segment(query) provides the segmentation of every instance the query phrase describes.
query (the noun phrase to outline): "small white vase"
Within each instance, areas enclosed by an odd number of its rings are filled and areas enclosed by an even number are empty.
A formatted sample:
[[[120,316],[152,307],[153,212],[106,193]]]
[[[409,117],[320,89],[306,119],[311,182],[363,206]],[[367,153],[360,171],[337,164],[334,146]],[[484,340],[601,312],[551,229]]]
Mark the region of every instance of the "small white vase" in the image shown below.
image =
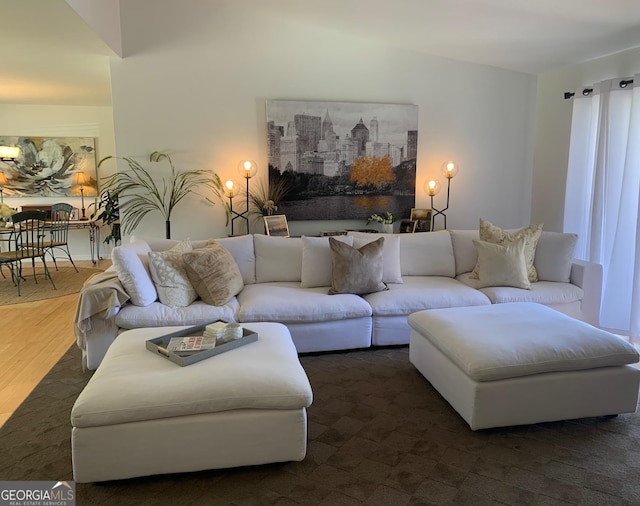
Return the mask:
[[[382,224],[382,233],[384,233],[393,234],[393,224]]]

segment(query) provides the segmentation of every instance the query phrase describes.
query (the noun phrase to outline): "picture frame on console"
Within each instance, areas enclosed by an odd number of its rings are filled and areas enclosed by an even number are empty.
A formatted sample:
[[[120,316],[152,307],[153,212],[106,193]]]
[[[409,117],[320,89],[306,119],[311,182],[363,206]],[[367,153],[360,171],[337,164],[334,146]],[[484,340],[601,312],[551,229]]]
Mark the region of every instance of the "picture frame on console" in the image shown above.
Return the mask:
[[[268,216],[263,217],[265,228],[266,235],[273,236],[285,237],[289,237],[289,230],[286,215],[272,215]]]
[[[433,219],[433,209],[429,209],[411,208],[411,219],[417,222],[414,232],[428,232],[432,231]]]
[[[79,221],[79,209],[74,207],[71,211],[70,213],[69,220],[72,221]]]
[[[414,233],[417,225],[417,221],[415,220],[405,219],[400,221],[399,233]]]

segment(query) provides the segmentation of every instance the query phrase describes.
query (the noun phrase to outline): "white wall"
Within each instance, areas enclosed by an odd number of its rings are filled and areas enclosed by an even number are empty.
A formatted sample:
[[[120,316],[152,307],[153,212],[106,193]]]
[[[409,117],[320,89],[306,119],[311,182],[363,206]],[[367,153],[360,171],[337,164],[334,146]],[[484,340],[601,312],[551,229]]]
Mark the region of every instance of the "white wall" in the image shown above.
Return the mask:
[[[428,207],[428,198],[421,189],[425,180],[438,176],[442,161],[454,158],[462,170],[453,181],[448,222],[449,228],[476,228],[481,216],[508,228],[527,225],[530,217],[536,78],[531,75],[423,55],[282,21],[275,11],[272,16],[254,13],[250,0],[158,2],[151,0],[132,0],[121,4],[123,50],[127,58],[111,61],[114,121],[118,156],[146,156],[153,150],[169,150],[179,168],[205,168],[217,172],[224,180],[237,177],[235,166],[241,158],[253,158],[266,179],[267,157],[265,103],[266,99],[296,99],[418,104],[419,108],[419,139],[416,207]],[[209,207],[194,197],[179,206],[172,220],[173,238],[226,236],[222,207]],[[312,233],[321,229],[364,226],[364,222],[291,222],[291,234]],[[140,233],[164,236],[164,226],[158,214],[145,219]],[[435,207],[443,207],[444,194],[436,198]]]
[[[17,105],[0,104],[0,135],[7,136],[95,137],[96,141],[97,160],[115,152],[115,146],[112,111],[111,107],[55,106]],[[5,197],[4,202],[14,208],[24,205],[50,205],[56,202],[66,202],[81,209],[81,197],[32,197],[10,198]],[[89,236],[87,230],[70,231],[70,251],[74,259],[85,260],[90,259]],[[103,256],[109,256],[109,249],[104,245],[100,245]],[[85,198],[85,208],[94,201],[94,197]],[[105,169],[98,172],[99,178],[109,174]]]
[[[630,76],[640,71],[640,48],[609,56],[541,75],[538,80],[536,131],[531,221],[544,223],[545,230],[562,231],[564,215],[564,202],[571,122],[572,100],[564,100],[563,93],[610,78]]]

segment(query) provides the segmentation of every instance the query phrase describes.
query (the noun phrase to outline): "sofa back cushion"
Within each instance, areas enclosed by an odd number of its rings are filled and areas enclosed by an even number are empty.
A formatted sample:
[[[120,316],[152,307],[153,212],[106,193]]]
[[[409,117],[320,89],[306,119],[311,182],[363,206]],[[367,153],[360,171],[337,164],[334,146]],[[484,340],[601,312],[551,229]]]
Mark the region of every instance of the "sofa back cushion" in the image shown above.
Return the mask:
[[[577,240],[577,235],[572,233],[563,233],[543,231],[537,245],[534,260],[534,265],[538,273],[539,280],[543,281],[570,282],[571,265],[572,266]]]
[[[215,239],[215,242],[225,247],[229,252],[236,262],[241,273],[244,285],[256,283],[256,274],[255,276],[256,267],[254,245],[254,240],[252,235],[242,235],[244,236],[229,237],[225,238]],[[193,249],[196,249],[195,244]]]
[[[383,247],[383,274],[382,281],[385,283],[403,283],[401,270],[400,247],[400,240],[399,235],[393,234],[380,234],[356,232],[348,232],[348,235],[353,237],[353,247],[359,249],[365,245],[378,239],[381,237],[384,238]]]
[[[131,303],[138,306],[147,306],[157,300],[158,296],[155,286],[150,275],[149,266],[148,254],[151,250],[148,244],[142,240],[133,240],[132,242],[114,248],[112,252],[112,261],[117,274],[120,281],[130,298]]]
[[[242,236],[231,237],[216,239],[214,240],[222,245],[229,251],[236,261],[242,275],[244,284],[253,284],[256,282],[255,271],[255,262],[254,243],[252,235],[244,235]],[[146,242],[152,251],[166,251],[177,245],[181,241],[171,239],[155,238],[143,236],[132,236],[131,241],[138,240],[142,240]],[[210,239],[203,240],[194,240],[190,242],[194,249],[205,247]]]
[[[312,237],[302,236],[302,256],[301,287],[305,288],[309,288],[332,285],[332,274],[333,270],[332,261],[332,256],[328,237]],[[338,236],[334,238],[351,246],[353,245],[353,237],[347,236]]]
[[[254,234],[254,241],[256,268],[256,282],[260,283],[282,281],[301,281],[302,261],[302,238],[291,238]]]
[[[477,262],[478,256],[476,248],[473,241],[479,239],[479,230],[449,230],[451,238],[455,260],[455,272],[456,276],[473,270]]]
[[[425,232],[410,234],[399,234],[400,244],[400,258],[401,272],[403,276],[436,276],[455,277],[455,259],[450,234],[446,231],[437,231],[435,232]]]

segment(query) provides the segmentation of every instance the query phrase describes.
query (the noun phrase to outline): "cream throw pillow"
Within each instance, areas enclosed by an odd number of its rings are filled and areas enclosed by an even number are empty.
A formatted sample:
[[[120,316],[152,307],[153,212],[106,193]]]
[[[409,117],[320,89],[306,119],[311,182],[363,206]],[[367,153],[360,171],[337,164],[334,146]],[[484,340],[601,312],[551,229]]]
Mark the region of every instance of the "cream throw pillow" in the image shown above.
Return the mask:
[[[331,237],[329,241],[331,251],[333,268],[332,285],[328,294],[343,294],[347,293],[361,295],[386,290],[388,286],[382,281],[383,273],[383,256],[384,238],[380,238],[357,249]]]
[[[197,293],[205,303],[215,306],[222,306],[226,304],[243,289],[244,285],[242,275],[235,260],[229,251],[223,246],[213,241],[209,241],[206,247],[186,253],[182,256],[188,278]]]
[[[157,291],[159,300],[164,304],[173,307],[186,307],[196,300],[198,296],[195,290],[191,284],[186,273],[182,255],[193,250],[189,241],[182,241],[168,251],[156,252],[153,251],[149,253],[149,262],[150,272]]]
[[[478,252],[478,267],[479,288],[491,286],[507,286],[526,289],[531,288],[527,273],[525,255],[525,239],[522,237],[505,245],[501,245],[479,240],[472,240]]]
[[[538,282],[538,275],[534,265],[535,252],[537,244],[542,232],[542,224],[533,224],[528,227],[519,230],[515,232],[509,232],[498,227],[488,221],[480,218],[479,240],[500,245],[506,245],[520,238],[524,238],[524,250],[528,280],[531,282]],[[473,279],[478,279],[478,262],[473,271],[469,277]]]

